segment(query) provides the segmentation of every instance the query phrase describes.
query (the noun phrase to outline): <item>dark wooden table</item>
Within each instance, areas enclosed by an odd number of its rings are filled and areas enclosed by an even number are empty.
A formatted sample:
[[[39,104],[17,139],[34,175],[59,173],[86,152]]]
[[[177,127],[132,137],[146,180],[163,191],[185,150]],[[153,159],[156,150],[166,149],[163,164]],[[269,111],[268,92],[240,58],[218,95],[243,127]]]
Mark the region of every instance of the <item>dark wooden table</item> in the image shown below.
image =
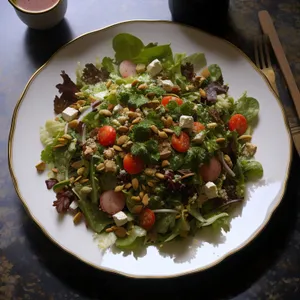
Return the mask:
[[[19,20],[7,1],[1,1],[0,8],[0,174],[0,300],[19,299],[146,299],[156,297],[171,299],[300,299],[300,161],[295,153],[286,194],[280,206],[263,232],[247,247],[208,271],[183,278],[168,280],[134,280],[98,271],[85,265],[64,252],[48,240],[27,215],[14,190],[7,166],[7,143],[12,111],[26,83],[34,71],[44,63],[54,51],[73,38],[83,33],[117,22],[130,19],[171,19],[167,0],[69,0],[69,5],[65,20],[53,30],[46,32],[37,32],[30,30]],[[298,84],[300,86],[300,3],[296,0],[231,0],[228,23],[218,33],[236,45],[253,58],[253,41],[255,36],[260,33],[257,16],[258,10],[267,9],[271,13]],[[279,81],[282,99],[289,112],[293,109],[289,96],[282,81]],[[276,138],[275,132],[270,134],[270,138]]]

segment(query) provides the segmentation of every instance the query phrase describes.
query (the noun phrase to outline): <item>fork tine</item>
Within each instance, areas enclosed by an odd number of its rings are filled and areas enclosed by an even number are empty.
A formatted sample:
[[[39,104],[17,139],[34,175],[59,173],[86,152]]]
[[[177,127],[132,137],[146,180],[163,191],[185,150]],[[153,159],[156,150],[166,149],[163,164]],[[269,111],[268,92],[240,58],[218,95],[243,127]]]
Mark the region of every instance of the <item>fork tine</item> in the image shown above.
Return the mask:
[[[266,68],[265,59],[265,57],[263,49],[263,40],[261,37],[258,42],[259,46],[260,59],[261,59],[262,68]]]
[[[258,37],[256,37],[254,41],[254,52],[256,65],[259,69],[260,68],[260,64],[258,52]]]
[[[268,36],[266,35],[264,35],[263,38],[265,50],[267,63],[267,67],[271,67],[272,66],[270,58],[269,43]]]

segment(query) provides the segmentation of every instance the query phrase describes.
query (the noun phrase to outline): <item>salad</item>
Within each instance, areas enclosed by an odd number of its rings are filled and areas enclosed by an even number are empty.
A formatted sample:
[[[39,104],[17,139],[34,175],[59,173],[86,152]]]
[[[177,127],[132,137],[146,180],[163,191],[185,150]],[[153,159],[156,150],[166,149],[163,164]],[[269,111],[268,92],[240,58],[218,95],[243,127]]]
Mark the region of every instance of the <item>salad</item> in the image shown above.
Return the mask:
[[[254,158],[257,147],[251,143],[253,127],[258,118],[259,102],[245,93],[236,101],[229,95],[229,86],[224,83],[221,68],[215,64],[207,65],[204,53],[187,54],[183,53],[173,54],[170,45],[144,44],[139,38],[127,33],[121,33],[114,37],[112,45],[116,55],[83,65],[78,65],[75,82],[62,70],[63,83],[57,85],[59,96],[55,96],[54,105],[55,119],[47,121],[40,131],[40,139],[44,147],[41,153],[41,162],[35,166],[39,172],[48,171],[46,186],[57,194],[53,205],[59,214],[72,213],[75,225],[83,221],[96,233],[101,248],[106,249],[113,245],[123,250],[132,250],[140,246],[154,243],[159,245],[195,234],[200,228],[209,226],[217,230],[229,230],[230,213],[233,207],[244,200],[246,182],[263,177],[263,167]]]

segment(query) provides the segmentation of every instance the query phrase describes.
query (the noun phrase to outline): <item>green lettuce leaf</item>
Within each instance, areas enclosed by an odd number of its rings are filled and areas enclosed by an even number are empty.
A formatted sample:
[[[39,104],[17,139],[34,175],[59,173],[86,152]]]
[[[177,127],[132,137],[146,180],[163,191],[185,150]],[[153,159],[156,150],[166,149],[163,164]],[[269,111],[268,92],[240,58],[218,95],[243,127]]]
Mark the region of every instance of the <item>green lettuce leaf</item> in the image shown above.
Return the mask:
[[[131,250],[135,249],[137,244],[135,243],[137,239],[146,236],[147,232],[142,228],[138,226],[134,226],[129,233],[130,234],[126,237],[121,239],[122,238],[117,239],[116,243],[115,244],[117,248],[124,250]]]
[[[239,162],[244,176],[246,181],[255,180],[256,180],[262,177],[263,175],[263,168],[261,164],[261,163],[258,162],[253,160],[248,160],[243,158],[239,158]]]
[[[258,115],[259,111],[259,103],[256,99],[251,97],[247,97],[247,93],[244,93],[242,97],[236,101],[235,106],[235,113],[244,115],[248,122],[250,122],[255,119]]]
[[[202,68],[206,66],[207,62],[206,63],[206,58],[204,53],[196,53],[192,54],[183,58],[181,62],[181,64],[191,63],[194,67],[194,71],[197,72],[199,72]]]
[[[219,81],[223,81],[221,68],[216,64],[211,64],[213,65],[208,66],[208,69],[210,73],[210,77],[213,82]]]

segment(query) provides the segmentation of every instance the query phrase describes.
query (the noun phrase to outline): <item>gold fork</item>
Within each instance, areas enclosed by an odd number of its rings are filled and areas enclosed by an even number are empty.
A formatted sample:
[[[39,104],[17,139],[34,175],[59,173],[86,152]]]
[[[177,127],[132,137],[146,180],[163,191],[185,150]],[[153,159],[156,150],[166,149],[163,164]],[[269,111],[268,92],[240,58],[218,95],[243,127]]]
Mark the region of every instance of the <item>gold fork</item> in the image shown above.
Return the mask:
[[[264,35],[263,35],[256,38],[254,43],[254,47],[255,61],[257,66],[264,74],[268,80],[273,89],[277,96],[279,96],[278,89],[276,83],[276,79],[274,70],[271,63],[268,41],[268,36]]]

